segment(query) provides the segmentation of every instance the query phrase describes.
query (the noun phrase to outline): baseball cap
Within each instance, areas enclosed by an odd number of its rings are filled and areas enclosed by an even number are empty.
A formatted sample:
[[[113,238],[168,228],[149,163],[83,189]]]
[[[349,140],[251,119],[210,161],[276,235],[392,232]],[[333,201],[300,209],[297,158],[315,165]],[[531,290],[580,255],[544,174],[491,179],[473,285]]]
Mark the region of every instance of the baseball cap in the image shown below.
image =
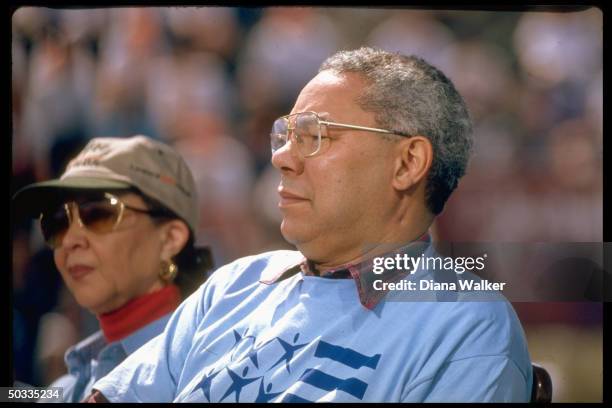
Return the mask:
[[[15,211],[24,216],[38,216],[46,204],[67,194],[104,190],[127,190],[135,188],[148,197],[156,200],[185,221],[194,234],[197,230],[199,214],[197,194],[192,173],[183,158],[171,147],[141,134],[127,138],[111,137],[92,138],[79,154],[69,162],[64,173],[57,179],[31,184],[19,190],[13,198]]]

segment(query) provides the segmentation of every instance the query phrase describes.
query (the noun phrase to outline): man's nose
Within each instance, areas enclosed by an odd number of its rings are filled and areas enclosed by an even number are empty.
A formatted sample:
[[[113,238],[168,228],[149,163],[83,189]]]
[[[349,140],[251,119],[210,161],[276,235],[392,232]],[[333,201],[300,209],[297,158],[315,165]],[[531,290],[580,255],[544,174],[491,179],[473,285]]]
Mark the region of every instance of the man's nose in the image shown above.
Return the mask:
[[[272,155],[271,162],[273,166],[284,174],[291,173],[298,175],[302,173],[304,169],[304,159],[299,153],[293,137],[289,137],[287,142],[280,148],[275,151]]]

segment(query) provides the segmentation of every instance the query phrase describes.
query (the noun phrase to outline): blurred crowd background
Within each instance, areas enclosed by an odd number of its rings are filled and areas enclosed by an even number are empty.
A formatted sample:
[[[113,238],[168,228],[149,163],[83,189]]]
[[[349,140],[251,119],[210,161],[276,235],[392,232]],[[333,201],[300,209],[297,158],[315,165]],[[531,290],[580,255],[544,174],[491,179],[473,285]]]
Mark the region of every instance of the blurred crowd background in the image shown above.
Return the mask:
[[[420,56],[444,71],[465,98],[475,124],[476,152],[465,176],[432,230],[437,239],[464,242],[602,242],[602,11],[593,7],[569,12],[548,11],[538,12],[279,7],[260,8],[186,7],[91,9],[56,9],[27,7],[16,10],[12,19],[12,192],[29,183],[59,176],[68,161],[91,137],[142,134],[170,143],[183,154],[195,174],[200,196],[201,222],[197,242],[212,247],[217,267],[241,256],[289,246],[279,233],[280,216],[275,189],[279,178],[270,165],[269,132],[273,119],[290,111],[299,90],[314,76],[321,62],[337,50],[369,45]],[[63,285],[34,221],[13,224],[13,364],[15,379],[38,386],[46,385],[65,371],[63,355],[68,346],[97,329],[97,319],[80,309]],[[524,326],[533,360],[545,366],[553,378],[553,401],[601,401],[602,395],[602,303],[518,303],[513,304]]]

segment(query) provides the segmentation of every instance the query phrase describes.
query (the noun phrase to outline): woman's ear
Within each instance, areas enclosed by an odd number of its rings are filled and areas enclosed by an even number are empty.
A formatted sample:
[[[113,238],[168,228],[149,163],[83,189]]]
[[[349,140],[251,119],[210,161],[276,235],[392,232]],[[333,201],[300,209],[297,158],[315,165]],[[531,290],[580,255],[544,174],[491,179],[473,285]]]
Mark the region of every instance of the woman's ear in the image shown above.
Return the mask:
[[[184,221],[178,219],[174,219],[161,225],[161,231],[162,247],[160,253],[160,259],[167,261],[179,253],[187,243],[190,235],[189,229]]]
[[[413,136],[400,141],[396,146],[396,152],[394,172],[393,183],[394,188],[400,191],[404,191],[409,189],[425,178],[429,171],[433,160],[433,148],[429,139],[423,136]]]

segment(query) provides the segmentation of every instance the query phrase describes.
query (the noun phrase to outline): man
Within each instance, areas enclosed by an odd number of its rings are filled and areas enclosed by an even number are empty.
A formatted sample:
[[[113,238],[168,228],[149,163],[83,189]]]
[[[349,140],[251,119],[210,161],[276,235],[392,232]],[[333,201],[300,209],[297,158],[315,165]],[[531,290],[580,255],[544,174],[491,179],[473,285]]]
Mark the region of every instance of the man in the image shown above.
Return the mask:
[[[272,163],[281,174],[279,206],[283,215],[281,234],[300,251],[275,251],[240,259],[221,268],[173,314],[163,334],[152,340],[94,386],[98,391],[90,400],[130,401],[291,402],[322,401],[356,402],[477,401],[528,401],[533,375],[523,332],[511,305],[500,296],[485,302],[470,293],[444,292],[457,295],[451,303],[434,294],[434,298],[394,298],[380,284],[436,277],[424,268],[410,274],[372,272],[375,258],[408,255],[416,258],[435,255],[425,233],[465,171],[471,145],[471,125],[465,105],[450,81],[439,71],[422,60],[367,48],[335,54],[323,63],[318,74],[303,88],[290,114],[274,122],[272,133]]]

